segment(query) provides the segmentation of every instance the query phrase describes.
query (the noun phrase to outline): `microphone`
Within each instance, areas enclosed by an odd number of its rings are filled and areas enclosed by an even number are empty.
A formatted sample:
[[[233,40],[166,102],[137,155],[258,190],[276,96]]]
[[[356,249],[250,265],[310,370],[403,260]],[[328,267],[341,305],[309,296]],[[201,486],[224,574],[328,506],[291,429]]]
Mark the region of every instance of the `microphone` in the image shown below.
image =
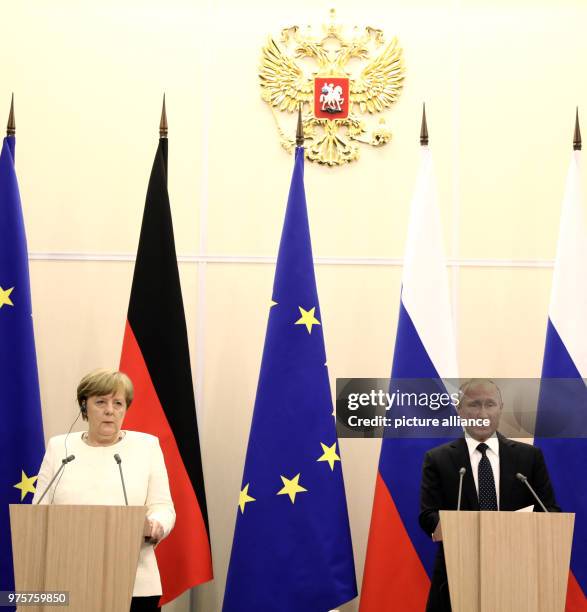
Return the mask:
[[[128,501],[127,496],[124,479],[121,464],[122,460],[119,454],[114,454],[114,458],[119,468],[123,491],[126,506],[128,506]]]
[[[463,479],[465,472],[466,474],[466,468],[462,466],[459,470],[459,481],[458,498],[457,511],[460,511],[461,504],[462,490]]]
[[[39,505],[42,500],[56,479],[62,471],[67,463],[71,462],[75,459],[75,455],[70,455],[62,459],[62,463],[60,467],[51,480],[45,489],[43,493],[36,503],[35,505]]]
[[[534,490],[531,485],[530,485],[526,476],[520,473],[516,473],[516,478],[525,484],[528,488],[532,494],[533,496],[538,502],[544,511],[544,512],[548,512],[547,508],[545,507],[543,503]]]

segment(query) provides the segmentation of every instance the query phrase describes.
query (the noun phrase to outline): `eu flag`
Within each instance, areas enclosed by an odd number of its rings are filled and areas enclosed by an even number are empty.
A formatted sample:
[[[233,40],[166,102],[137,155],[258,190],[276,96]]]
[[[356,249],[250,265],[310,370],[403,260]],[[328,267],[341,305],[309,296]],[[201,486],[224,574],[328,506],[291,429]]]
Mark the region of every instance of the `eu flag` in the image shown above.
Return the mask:
[[[18,186],[14,166],[15,140],[12,135],[4,139],[0,159],[0,398],[0,533],[0,590],[13,590],[14,585],[8,504],[30,503],[34,492],[37,474],[44,452],[44,441],[33,328],[26,239]]]
[[[303,180],[304,149],[298,146],[278,257],[268,324],[245,465],[223,607],[224,612],[326,612],[357,596],[353,556],[340,456],[337,441],[313,262]]]

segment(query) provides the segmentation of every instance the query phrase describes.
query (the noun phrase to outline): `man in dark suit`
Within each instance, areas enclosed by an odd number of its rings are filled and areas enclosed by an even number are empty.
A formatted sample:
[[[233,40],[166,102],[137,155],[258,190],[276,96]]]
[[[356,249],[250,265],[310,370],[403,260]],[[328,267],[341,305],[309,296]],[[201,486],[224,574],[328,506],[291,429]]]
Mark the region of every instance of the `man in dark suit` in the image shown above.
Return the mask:
[[[548,510],[560,512],[555,499],[542,452],[539,448],[507,439],[497,432],[503,407],[500,390],[494,382],[486,379],[472,379],[461,386],[460,400],[457,410],[461,418],[486,420],[486,425],[466,427],[464,437],[432,449],[425,454],[421,486],[421,507],[419,522],[423,530],[437,542],[442,542],[442,530],[439,521],[439,510],[457,510],[460,469],[465,467],[460,510],[489,510],[514,511],[534,505],[534,511],[542,511],[526,486],[515,477],[517,473],[524,474]],[[426,612],[450,612],[451,608],[443,549],[440,543],[433,573]]]

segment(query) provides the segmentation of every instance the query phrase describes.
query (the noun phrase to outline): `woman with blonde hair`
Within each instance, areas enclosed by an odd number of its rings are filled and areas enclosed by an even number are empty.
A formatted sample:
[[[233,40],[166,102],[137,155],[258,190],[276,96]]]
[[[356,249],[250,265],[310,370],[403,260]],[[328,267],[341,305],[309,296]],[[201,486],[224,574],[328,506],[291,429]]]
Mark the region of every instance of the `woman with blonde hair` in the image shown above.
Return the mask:
[[[47,504],[92,505],[126,505],[126,500],[114,455],[120,458],[124,471],[128,505],[146,506],[146,528],[148,535],[141,546],[130,611],[157,610],[162,588],[153,547],[170,533],[175,523],[175,512],[169,489],[168,477],[162,452],[157,437],[148,434],[121,429],[126,412],[130,408],[134,395],[133,383],[124,373],[113,370],[99,369],[83,377],[77,388],[77,400],[82,418],[89,423],[87,431],[56,436],[50,439],[39,473],[33,503]],[[61,474],[46,492],[47,486],[61,465],[63,457],[74,454],[76,459],[68,463]]]

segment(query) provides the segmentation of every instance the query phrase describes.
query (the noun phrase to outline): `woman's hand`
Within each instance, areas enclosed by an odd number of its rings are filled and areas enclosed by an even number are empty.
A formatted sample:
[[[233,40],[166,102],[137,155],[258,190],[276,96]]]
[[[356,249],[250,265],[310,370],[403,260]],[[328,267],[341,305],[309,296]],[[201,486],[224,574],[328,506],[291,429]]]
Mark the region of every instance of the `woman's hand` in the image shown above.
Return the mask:
[[[154,519],[149,519],[148,516],[145,520],[144,536],[146,541],[152,544],[156,544],[163,538],[164,532],[162,525],[158,521]]]

